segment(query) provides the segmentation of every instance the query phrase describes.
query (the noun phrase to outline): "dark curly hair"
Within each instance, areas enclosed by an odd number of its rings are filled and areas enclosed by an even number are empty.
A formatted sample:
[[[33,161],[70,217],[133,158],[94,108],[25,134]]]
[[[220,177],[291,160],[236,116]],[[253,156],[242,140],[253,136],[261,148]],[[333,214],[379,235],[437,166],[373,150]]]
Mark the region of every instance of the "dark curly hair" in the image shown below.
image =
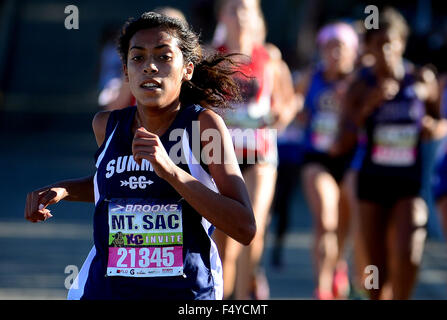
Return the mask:
[[[118,41],[118,49],[123,64],[127,64],[129,45],[130,41],[134,34],[140,30],[159,27],[163,27],[179,40],[178,44],[183,56],[185,64],[192,62],[195,68],[192,79],[188,81],[183,82],[180,95],[180,102],[184,105],[195,104],[199,104],[206,108],[211,109],[228,108],[232,102],[241,100],[239,87],[233,76],[237,71],[239,64],[233,58],[234,54],[221,54],[214,50],[203,50],[199,41],[199,37],[192,29],[187,22],[161,14],[153,12],[145,12],[137,19],[130,18],[122,28]]]

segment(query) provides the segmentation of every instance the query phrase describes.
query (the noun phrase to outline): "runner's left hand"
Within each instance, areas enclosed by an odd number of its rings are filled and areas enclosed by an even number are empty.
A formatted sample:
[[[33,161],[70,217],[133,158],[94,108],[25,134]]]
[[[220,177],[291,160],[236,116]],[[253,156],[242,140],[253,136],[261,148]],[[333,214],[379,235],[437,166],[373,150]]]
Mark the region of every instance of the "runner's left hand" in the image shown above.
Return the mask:
[[[141,127],[136,130],[132,144],[132,151],[134,159],[140,166],[143,159],[145,159],[149,161],[154,169],[154,172],[160,177],[166,180],[170,176],[174,175],[177,167],[170,158],[165,149],[158,136],[148,131],[143,127]]]

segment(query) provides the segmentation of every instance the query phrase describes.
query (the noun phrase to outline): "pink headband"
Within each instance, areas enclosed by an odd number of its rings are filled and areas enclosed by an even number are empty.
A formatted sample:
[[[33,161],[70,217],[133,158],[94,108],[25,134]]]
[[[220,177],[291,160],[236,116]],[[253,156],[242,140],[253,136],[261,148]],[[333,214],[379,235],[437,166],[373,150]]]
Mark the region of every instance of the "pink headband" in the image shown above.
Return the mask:
[[[329,41],[333,39],[339,40],[343,42],[348,46],[357,51],[358,45],[358,41],[359,43],[358,37],[355,31],[349,24],[343,23],[335,23],[327,25],[320,30],[317,37],[317,44],[321,46],[325,44]]]

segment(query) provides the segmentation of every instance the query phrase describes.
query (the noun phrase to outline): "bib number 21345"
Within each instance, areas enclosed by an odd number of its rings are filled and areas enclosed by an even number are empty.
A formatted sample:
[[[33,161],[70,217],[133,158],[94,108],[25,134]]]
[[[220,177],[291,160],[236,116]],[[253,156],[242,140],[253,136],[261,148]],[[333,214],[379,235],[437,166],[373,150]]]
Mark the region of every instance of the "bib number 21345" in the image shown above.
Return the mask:
[[[107,269],[107,276],[148,277],[174,276],[183,274],[183,240],[181,206],[178,202],[159,202],[136,199],[112,199],[109,205],[109,255]]]

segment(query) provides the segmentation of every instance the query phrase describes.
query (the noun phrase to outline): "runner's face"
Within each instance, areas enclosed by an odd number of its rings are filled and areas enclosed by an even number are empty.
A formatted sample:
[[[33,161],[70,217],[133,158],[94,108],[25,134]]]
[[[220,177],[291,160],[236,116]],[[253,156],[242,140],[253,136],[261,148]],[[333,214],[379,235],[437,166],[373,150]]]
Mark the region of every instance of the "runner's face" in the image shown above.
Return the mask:
[[[333,68],[335,72],[346,73],[352,71],[354,63],[356,56],[356,52],[351,47],[347,46],[344,42],[337,39],[333,39],[324,44],[322,48],[322,58],[325,64],[329,68]]]
[[[220,14],[220,21],[224,23],[227,29],[228,36],[237,37],[243,32],[248,31],[252,31],[254,25],[256,25],[259,19],[258,14],[259,9],[257,4],[257,0],[227,0],[221,9]]]
[[[125,67],[125,73],[130,85],[130,89],[139,104],[150,107],[155,106],[159,107],[169,105],[178,101],[183,80],[189,80],[192,75],[193,64],[185,65],[182,53],[178,45],[178,39],[165,29],[161,27],[145,29],[139,31],[134,34],[129,43],[129,47],[127,63]]]
[[[387,31],[378,33],[373,35],[369,42],[368,46],[370,53],[374,56],[377,66],[384,68],[392,69],[401,61],[405,48],[405,43],[399,33],[393,30],[389,30]]]

